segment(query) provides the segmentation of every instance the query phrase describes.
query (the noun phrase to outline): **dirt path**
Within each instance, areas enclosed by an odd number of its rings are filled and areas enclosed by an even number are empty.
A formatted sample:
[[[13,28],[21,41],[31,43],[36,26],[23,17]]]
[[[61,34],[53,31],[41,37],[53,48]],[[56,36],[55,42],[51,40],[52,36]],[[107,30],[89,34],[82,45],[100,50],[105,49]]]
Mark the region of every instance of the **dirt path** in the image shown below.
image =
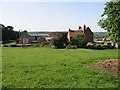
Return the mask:
[[[95,64],[90,64],[86,66],[92,67],[96,67],[101,69],[102,70],[107,71],[112,74],[115,75],[116,75],[120,76],[120,60],[116,59],[106,59],[108,60],[101,61]]]

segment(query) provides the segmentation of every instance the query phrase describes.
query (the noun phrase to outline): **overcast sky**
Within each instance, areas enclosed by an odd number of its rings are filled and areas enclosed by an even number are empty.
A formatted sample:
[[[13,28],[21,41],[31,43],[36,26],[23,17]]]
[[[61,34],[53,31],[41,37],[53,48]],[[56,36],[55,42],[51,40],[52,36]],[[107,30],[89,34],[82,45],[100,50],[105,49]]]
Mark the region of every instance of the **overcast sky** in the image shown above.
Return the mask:
[[[2,2],[0,5],[1,10],[0,19],[0,23],[5,25],[6,26],[10,25],[14,27],[14,29],[18,31],[19,30],[36,31],[68,31],[69,27],[71,29],[78,29],[79,26],[83,26],[85,23],[85,25],[90,27],[93,32],[98,32],[105,31],[97,25],[97,23],[101,18],[100,16],[103,12],[105,2]]]

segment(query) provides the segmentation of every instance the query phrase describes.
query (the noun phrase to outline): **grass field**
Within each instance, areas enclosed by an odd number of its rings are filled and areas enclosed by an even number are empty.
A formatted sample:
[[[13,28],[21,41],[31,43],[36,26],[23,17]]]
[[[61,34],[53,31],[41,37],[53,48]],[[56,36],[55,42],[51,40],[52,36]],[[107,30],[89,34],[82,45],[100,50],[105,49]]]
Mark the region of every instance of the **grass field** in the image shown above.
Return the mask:
[[[80,49],[62,49],[42,48],[11,48],[7,47],[9,48],[3,48],[2,62],[3,74],[2,80],[3,82],[3,87],[12,88],[102,88],[117,87],[118,85],[117,80],[116,82],[117,76],[114,76],[107,72],[102,71],[97,69],[93,69],[85,66],[86,64],[99,62],[97,61],[101,60],[108,59],[114,59],[118,58],[118,51],[117,49],[109,50],[100,50]]]

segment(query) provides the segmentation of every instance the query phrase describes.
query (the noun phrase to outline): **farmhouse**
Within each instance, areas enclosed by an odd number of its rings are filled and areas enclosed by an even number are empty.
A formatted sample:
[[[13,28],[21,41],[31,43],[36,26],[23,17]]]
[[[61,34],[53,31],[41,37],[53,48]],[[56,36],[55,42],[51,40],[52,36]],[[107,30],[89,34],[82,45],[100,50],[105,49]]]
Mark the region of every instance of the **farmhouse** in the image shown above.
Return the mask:
[[[86,42],[93,42],[93,33],[89,27],[86,27],[86,25],[84,25],[83,28],[79,26],[78,30],[71,30],[70,28],[67,34],[68,41],[70,42],[72,37],[80,33],[83,33],[84,34],[86,38]]]

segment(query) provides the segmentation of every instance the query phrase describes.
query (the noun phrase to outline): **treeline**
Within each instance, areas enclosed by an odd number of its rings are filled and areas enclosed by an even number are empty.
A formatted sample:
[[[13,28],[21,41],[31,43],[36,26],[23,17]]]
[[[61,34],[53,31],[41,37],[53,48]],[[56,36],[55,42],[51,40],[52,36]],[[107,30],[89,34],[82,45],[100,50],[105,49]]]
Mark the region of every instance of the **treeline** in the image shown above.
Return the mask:
[[[49,34],[51,32],[28,32],[28,34]]]
[[[10,40],[17,40],[19,37],[19,32],[13,30],[15,29],[11,26],[5,26],[2,24],[0,24],[0,32],[2,32],[2,39],[3,43],[8,42]]]

